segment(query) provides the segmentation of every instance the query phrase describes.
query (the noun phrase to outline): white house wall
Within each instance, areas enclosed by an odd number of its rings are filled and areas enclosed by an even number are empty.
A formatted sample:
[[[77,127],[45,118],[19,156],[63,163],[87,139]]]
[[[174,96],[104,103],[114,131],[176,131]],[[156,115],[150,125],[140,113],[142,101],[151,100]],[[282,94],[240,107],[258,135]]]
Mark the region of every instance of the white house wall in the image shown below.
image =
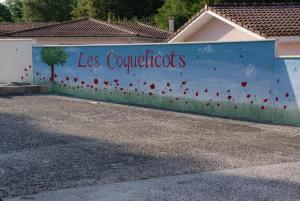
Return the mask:
[[[296,42],[279,42],[277,45],[277,54],[280,56],[286,55],[287,56],[296,55],[300,55],[300,41]]]
[[[191,35],[191,37],[186,38],[183,42],[193,42],[212,41],[217,41],[221,42],[228,41],[243,41],[256,40],[258,39],[246,33],[218,19],[214,18],[202,27],[198,29],[195,33]]]
[[[32,40],[0,40],[0,83],[23,82],[32,83]]]

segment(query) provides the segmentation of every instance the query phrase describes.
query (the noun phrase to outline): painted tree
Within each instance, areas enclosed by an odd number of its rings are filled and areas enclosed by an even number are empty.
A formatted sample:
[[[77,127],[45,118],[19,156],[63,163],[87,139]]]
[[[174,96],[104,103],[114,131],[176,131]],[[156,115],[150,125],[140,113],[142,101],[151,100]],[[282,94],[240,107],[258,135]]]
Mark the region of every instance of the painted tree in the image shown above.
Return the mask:
[[[43,62],[51,67],[51,74],[50,81],[54,81],[55,77],[55,65],[63,65],[66,63],[68,56],[66,52],[62,49],[57,47],[46,47],[41,50],[41,56],[42,62]]]

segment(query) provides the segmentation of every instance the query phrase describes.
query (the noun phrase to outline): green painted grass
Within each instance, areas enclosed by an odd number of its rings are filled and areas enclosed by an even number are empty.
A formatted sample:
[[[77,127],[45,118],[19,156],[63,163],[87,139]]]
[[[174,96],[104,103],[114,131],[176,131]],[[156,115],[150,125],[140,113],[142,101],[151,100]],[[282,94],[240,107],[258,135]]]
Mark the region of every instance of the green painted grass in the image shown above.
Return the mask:
[[[231,118],[250,121],[280,124],[296,126],[300,126],[300,110],[286,110],[265,106],[264,110],[260,109],[262,105],[241,103],[225,102],[206,102],[190,98],[179,98],[179,100],[172,96],[163,96],[154,95],[150,96],[146,93],[131,91],[126,91],[126,93],[119,91],[115,91],[111,89],[100,89],[96,92],[94,89],[80,88],[80,89],[69,87],[60,86],[57,84],[51,84],[50,91],[57,93],[87,99],[98,100],[108,102],[142,106],[177,111],[201,114],[212,116]]]

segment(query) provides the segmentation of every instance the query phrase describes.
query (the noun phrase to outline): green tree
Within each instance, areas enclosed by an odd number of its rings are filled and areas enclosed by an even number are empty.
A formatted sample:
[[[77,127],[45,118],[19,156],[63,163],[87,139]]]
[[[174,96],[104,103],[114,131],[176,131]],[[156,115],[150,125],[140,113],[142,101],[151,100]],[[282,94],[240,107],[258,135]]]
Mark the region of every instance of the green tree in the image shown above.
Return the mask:
[[[0,22],[11,22],[12,20],[12,16],[8,8],[6,7],[8,6],[6,6],[1,3],[0,4]]]
[[[202,8],[205,4],[205,0],[165,0],[165,2],[163,6],[159,9],[158,8],[158,13],[154,18],[156,25],[164,29],[168,29],[168,19],[170,16],[174,17],[175,21],[175,27],[176,29],[180,27],[183,24],[194,14]]]
[[[66,52],[62,49],[57,47],[46,47],[41,50],[41,58],[42,62],[43,62],[51,67],[51,75],[50,80],[53,81],[54,81],[55,77],[55,65],[64,65],[66,62],[68,58],[68,56]]]
[[[164,0],[129,0],[131,1],[125,0],[79,0],[76,7],[73,11],[73,15],[77,18],[82,17],[92,17],[104,20],[107,20],[108,16],[115,16],[115,18],[122,19],[126,18],[130,20],[135,18],[139,19],[153,16],[157,11],[163,4]]]
[[[73,9],[72,14],[75,18],[88,17],[94,17],[96,15],[95,12],[95,8],[93,6],[93,1],[91,0],[79,0],[77,3],[76,7]]]
[[[24,17],[25,21],[46,21],[44,22],[51,21],[66,21],[71,19],[71,13],[77,1],[78,0],[23,0],[23,7]]]
[[[5,3],[7,6],[12,15],[14,21],[22,21],[23,19],[23,4],[22,0],[6,0]]]

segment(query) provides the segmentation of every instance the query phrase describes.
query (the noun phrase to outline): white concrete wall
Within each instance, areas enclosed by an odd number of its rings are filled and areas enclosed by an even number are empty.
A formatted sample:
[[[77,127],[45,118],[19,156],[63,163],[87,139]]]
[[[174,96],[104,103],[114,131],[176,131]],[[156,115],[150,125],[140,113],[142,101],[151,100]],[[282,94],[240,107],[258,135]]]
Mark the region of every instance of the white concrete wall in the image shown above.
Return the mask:
[[[0,83],[21,82],[27,82],[32,83],[32,76],[33,78],[32,71],[32,40],[0,40]]]
[[[242,31],[241,31],[234,27],[228,24],[223,22],[219,19],[213,18],[206,24],[201,28],[194,33],[193,33],[191,37],[187,38],[186,38],[184,42],[191,42],[212,41],[218,41],[222,42],[227,41],[242,41],[257,40],[257,39]]]

